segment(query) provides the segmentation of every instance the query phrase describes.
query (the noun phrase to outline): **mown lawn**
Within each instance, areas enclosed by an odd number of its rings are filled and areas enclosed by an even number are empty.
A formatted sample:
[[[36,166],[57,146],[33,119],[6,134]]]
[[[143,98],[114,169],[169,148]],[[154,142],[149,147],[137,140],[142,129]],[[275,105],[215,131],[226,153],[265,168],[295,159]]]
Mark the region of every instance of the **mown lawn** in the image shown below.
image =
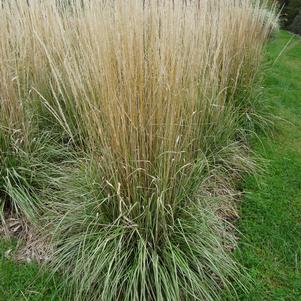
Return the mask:
[[[254,144],[254,148],[260,155],[269,160],[268,167],[266,173],[259,177],[248,177],[244,184],[247,194],[241,205],[241,217],[237,226],[243,235],[240,246],[235,255],[242,264],[247,267],[253,279],[253,285],[248,294],[241,293],[238,299],[260,301],[267,300],[274,301],[281,300],[294,301],[301,300],[301,39],[281,31],[278,36],[270,42],[268,49],[269,60],[275,63],[268,69],[265,87],[265,94],[273,113],[279,117],[273,137],[269,138],[262,136]],[[49,282],[47,274],[38,272],[38,268],[36,264],[15,263],[5,257],[5,252],[9,249],[14,247],[13,243],[3,240],[0,244],[0,301],[31,300],[59,300],[56,294],[56,285],[53,281]],[[278,56],[284,48],[282,55]]]
[[[268,69],[265,86],[265,95],[273,114],[281,118],[276,121],[276,129],[272,137],[268,138],[263,136],[254,145],[256,151],[263,157],[268,160],[268,167],[264,175],[257,177],[250,177],[246,179],[245,188],[247,194],[241,205],[241,218],[237,226],[244,236],[241,241],[239,250],[236,255],[241,263],[248,268],[253,279],[253,287],[248,295],[242,294],[239,299],[244,300],[261,301],[265,300],[276,301],[288,301],[301,300],[301,39],[284,32],[280,32],[276,39],[270,42],[268,49],[269,62],[275,62]],[[278,57],[282,50],[282,55]]]
[[[15,242],[4,240],[2,239],[0,246],[0,301],[19,301],[23,300],[38,301],[42,301],[59,300],[56,295],[56,284],[54,280],[50,280],[46,272],[40,270],[37,264],[31,263],[17,263],[12,260],[8,259],[5,255],[8,250],[14,250],[16,246]]]

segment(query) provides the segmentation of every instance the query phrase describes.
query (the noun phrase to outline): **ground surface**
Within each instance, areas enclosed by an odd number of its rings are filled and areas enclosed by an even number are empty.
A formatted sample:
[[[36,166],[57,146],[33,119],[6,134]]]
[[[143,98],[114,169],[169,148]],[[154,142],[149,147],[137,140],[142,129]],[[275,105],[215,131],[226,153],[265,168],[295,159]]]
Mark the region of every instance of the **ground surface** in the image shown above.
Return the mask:
[[[253,285],[248,294],[239,292],[239,300],[258,301],[301,301],[301,38],[290,36],[287,32],[282,32],[270,42],[268,49],[269,61],[275,63],[268,68],[265,86],[265,94],[273,113],[284,120],[277,121],[277,129],[271,139],[263,136],[253,144],[258,154],[269,160],[268,168],[265,174],[259,177],[249,177],[244,184],[247,194],[241,205],[241,218],[237,226],[244,236],[241,240],[239,250],[234,254],[242,264],[247,267],[253,279]],[[14,247],[13,243],[3,240],[0,243],[0,301],[10,301],[25,300],[36,301],[59,300],[55,294],[57,288],[53,280],[49,282],[46,273],[38,273],[38,267],[34,264],[16,263],[5,257],[5,252]]]
[[[249,269],[253,279],[254,285],[249,294],[241,294],[239,299],[251,301],[301,301],[301,295],[301,39],[282,31],[269,45],[268,50],[269,61],[274,62],[267,72],[265,87],[265,95],[273,113],[286,121],[276,121],[276,130],[271,138],[261,136],[254,146],[258,154],[269,160],[266,173],[260,177],[250,177],[246,179],[245,188],[247,194],[241,205],[240,221],[237,226],[244,236],[240,243],[240,247],[236,254],[240,262]]]
[[[14,242],[8,241],[2,239],[0,243],[0,301],[38,301],[57,301],[59,300],[56,295],[56,284],[53,280],[49,280],[49,276],[44,272],[39,270],[38,265],[33,263],[17,263],[6,256],[9,250],[13,250],[16,246]]]

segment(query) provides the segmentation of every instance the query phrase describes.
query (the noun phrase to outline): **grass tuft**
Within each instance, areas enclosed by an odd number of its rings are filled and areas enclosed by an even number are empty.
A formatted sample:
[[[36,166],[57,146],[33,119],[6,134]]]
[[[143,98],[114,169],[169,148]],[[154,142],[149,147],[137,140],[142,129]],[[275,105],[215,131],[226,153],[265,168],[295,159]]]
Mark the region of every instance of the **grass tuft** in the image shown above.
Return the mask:
[[[232,281],[240,284],[242,276],[240,268],[225,249],[225,245],[235,244],[233,235],[227,231],[227,219],[216,213],[215,197],[202,194],[202,184],[214,175],[222,180],[223,194],[231,198],[233,182],[244,173],[254,171],[254,162],[249,159],[245,133],[266,122],[254,106],[254,87],[257,83],[263,47],[277,24],[276,8],[260,0],[146,1],[137,0],[129,1],[23,1],[3,1],[0,11],[0,38],[3,42],[0,51],[0,59],[4,66],[2,73],[1,101],[8,106],[0,109],[2,116],[6,116],[1,127],[14,131],[22,129],[21,153],[28,157],[27,167],[6,168],[3,190],[16,211],[20,210],[34,226],[51,237],[54,251],[50,264],[54,270],[64,274],[67,299],[90,300],[219,300],[219,289],[224,288],[233,291]],[[5,133],[3,146],[16,144],[18,139],[11,144]]]

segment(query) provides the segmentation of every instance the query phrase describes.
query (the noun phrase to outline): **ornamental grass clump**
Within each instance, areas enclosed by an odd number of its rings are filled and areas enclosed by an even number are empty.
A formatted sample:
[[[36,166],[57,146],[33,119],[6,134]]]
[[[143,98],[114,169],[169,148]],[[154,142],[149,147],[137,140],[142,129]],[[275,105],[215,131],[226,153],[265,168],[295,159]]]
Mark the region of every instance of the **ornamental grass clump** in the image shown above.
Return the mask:
[[[224,177],[223,198],[232,188],[229,181],[255,169],[244,143],[245,121],[258,120],[259,113],[252,108],[252,97],[261,61],[263,47],[278,19],[272,7],[269,13],[262,14],[268,6],[261,1],[245,0],[158,1],[154,0],[76,1],[19,1],[3,1],[0,11],[1,37],[5,36],[8,42],[1,48],[0,59],[7,62],[3,74],[11,80],[15,72],[18,83],[7,99],[13,102],[20,101],[27,121],[31,119],[36,135],[44,135],[65,149],[64,157],[50,161],[39,155],[41,164],[34,177],[45,182],[26,194],[34,194],[40,205],[36,212],[36,217],[52,239],[53,252],[50,263],[53,270],[63,274],[65,292],[67,300],[217,300],[221,289],[233,290],[233,282],[241,284],[242,272],[224,246],[235,244],[233,235],[229,232],[226,217],[216,211],[221,199],[212,191],[212,181]],[[210,182],[210,193],[203,193],[204,182]]]

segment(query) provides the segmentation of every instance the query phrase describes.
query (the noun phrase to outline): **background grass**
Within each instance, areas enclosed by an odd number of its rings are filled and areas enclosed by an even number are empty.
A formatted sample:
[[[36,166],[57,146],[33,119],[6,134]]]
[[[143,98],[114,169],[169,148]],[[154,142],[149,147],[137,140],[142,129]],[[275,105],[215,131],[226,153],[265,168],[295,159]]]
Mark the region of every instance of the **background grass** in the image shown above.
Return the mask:
[[[2,239],[0,243],[0,301],[22,301],[20,300],[41,301],[60,300],[56,294],[56,283],[54,279],[50,281],[47,273],[40,270],[37,264],[33,263],[18,263],[6,257],[5,254],[8,250],[14,250],[16,246],[16,242]]]
[[[245,235],[240,242],[240,248],[236,251],[235,255],[241,263],[249,269],[254,281],[254,285],[248,295],[241,293],[238,300],[289,300],[300,300],[301,292],[301,153],[301,108],[300,104],[301,86],[301,38],[294,37],[285,32],[280,32],[276,39],[270,42],[268,49],[269,60],[274,62],[273,66],[268,70],[265,93],[273,113],[286,121],[277,121],[277,130],[271,138],[261,136],[259,141],[253,143],[257,153],[269,160],[267,172],[260,177],[248,177],[243,186],[248,192],[241,205],[241,218],[238,224],[239,230]],[[0,245],[0,300],[58,300],[55,282],[48,283],[45,272],[39,273],[37,265],[16,263],[4,257],[5,251],[13,247],[12,243],[1,240]],[[290,44],[286,47],[284,53],[275,61],[279,54],[291,39]]]
[[[265,95],[273,113],[284,120],[277,122],[276,131],[272,138],[260,137],[260,141],[254,142],[255,151],[265,158],[269,160],[266,173],[260,177],[247,177],[245,184],[245,189],[248,193],[241,204],[240,219],[238,227],[244,236],[240,243],[240,247],[236,254],[240,262],[248,268],[254,281],[254,286],[248,295],[242,294],[239,300],[281,300],[294,301],[301,300],[301,107],[300,103],[301,89],[301,39],[282,31],[269,45],[268,50],[269,60],[275,64],[267,72],[265,87]],[[284,47],[285,49],[281,57],[277,58]]]

